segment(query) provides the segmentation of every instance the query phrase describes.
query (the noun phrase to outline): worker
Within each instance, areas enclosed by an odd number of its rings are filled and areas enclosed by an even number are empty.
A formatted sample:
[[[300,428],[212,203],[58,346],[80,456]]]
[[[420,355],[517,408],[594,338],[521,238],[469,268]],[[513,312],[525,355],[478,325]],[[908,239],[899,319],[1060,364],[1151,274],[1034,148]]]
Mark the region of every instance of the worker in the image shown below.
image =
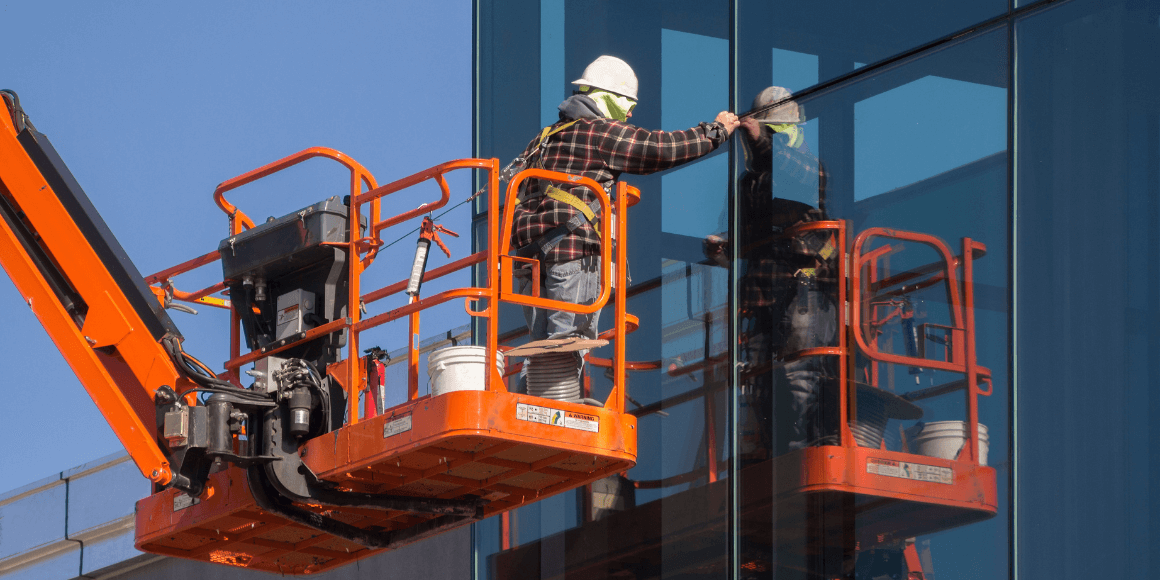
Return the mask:
[[[702,158],[724,143],[740,123],[735,113],[721,111],[714,120],[680,131],[649,131],[628,123],[638,99],[638,80],[631,67],[619,58],[603,55],[587,66],[578,80],[572,82],[578,89],[559,105],[559,121],[536,134],[522,155],[528,166],[588,177],[611,192],[620,173],[645,175],[674,167]],[[612,227],[611,220],[601,219],[595,195],[586,188],[554,185],[529,179],[521,192],[519,205],[515,208],[511,243],[517,255],[540,259],[540,296],[576,304],[590,304],[601,294],[599,260],[601,248],[597,227]],[[523,308],[532,341],[573,337],[596,339],[599,313],[581,314],[528,307]],[[577,378],[583,373],[583,352],[573,352]],[[529,293],[531,281],[525,272],[520,291]],[[524,378],[530,361],[525,362]]]
[[[742,366],[739,458],[746,463],[761,461],[770,456],[809,445],[830,442],[825,438],[837,432],[820,399],[835,389],[820,388],[833,374],[826,356],[791,359],[789,355],[807,348],[832,345],[836,335],[836,311],[827,294],[834,282],[828,280],[837,254],[827,231],[786,238],[780,233],[796,224],[824,219],[825,173],[805,141],[802,110],[786,88],[774,86],[762,90],[753,101],[753,111],[784,101],[784,104],[741,120],[747,167],[738,184],[740,260],[743,270],[739,282],[739,313],[740,355]],[[706,256],[720,265],[728,266],[729,241],[723,234],[705,239]]]

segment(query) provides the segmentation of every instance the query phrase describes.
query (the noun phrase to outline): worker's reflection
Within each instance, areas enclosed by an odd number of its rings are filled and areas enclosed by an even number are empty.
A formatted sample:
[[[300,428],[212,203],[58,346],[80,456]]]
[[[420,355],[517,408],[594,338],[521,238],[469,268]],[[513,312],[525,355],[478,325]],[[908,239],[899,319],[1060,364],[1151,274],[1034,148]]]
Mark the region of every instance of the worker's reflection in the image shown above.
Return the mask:
[[[742,274],[739,281],[741,388],[741,439],[738,451],[743,462],[750,463],[808,445],[836,442],[837,428],[831,405],[821,402],[837,392],[822,385],[836,375],[832,357],[794,357],[795,353],[807,348],[835,345],[836,313],[832,298],[838,251],[829,232],[824,230],[788,236],[785,231],[796,225],[824,219],[824,172],[805,141],[803,112],[793,100],[741,120],[746,150],[746,170],[738,183],[739,225],[736,237]],[[791,93],[782,87],[769,87],[757,95],[752,109],[758,110],[787,99]],[[728,241],[715,235],[706,240],[706,255],[725,265]]]

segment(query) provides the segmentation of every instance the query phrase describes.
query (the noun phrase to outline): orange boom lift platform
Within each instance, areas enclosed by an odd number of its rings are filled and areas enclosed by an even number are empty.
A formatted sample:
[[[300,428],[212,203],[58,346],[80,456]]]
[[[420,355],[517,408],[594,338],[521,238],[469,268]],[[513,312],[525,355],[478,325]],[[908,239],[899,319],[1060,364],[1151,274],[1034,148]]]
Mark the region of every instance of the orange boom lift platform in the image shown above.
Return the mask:
[[[147,552],[287,574],[317,573],[508,510],[631,468],[637,460],[636,418],[624,412],[625,337],[638,323],[625,310],[626,209],[639,200],[639,190],[620,183],[615,201],[592,180],[540,170],[523,171],[501,192],[498,160],[455,160],[380,187],[363,165],[332,149],[310,148],[220,184],[213,197],[229,218],[229,236],[217,250],[145,278],[138,273],[44,135],[34,129],[12,91],[3,91],[4,113],[0,118],[0,262],[156,492],[137,503],[136,547]],[[419,396],[420,314],[425,309],[460,298],[485,331],[484,361],[504,356],[497,342],[500,303],[591,313],[614,303],[614,326],[601,337],[614,340],[611,393],[600,406],[508,392],[500,369],[488,364],[481,384],[435,396]],[[531,178],[590,188],[605,212],[623,217],[602,230],[602,295],[590,306],[562,303],[512,289],[513,268],[536,261],[509,256],[510,225],[519,183]],[[460,169],[477,170],[484,176],[488,214],[487,249],[423,274],[425,260],[411,280],[372,290],[361,287],[362,276],[384,247],[382,233],[447,205],[451,195],[445,174]],[[260,226],[224,198],[226,192],[315,157],[339,162],[350,171],[348,199],[332,198]],[[177,301],[230,310],[231,358],[217,374],[182,350],[182,336],[164,310]],[[372,355],[360,355],[360,334],[388,322],[407,319],[409,340],[407,402],[384,409],[380,368]],[[380,215],[381,198],[431,180],[439,186],[442,197],[385,220]],[[481,285],[420,296],[418,283],[478,265]],[[223,261],[223,282],[194,292],[177,290],[173,277],[219,260]],[[406,305],[376,314],[366,312],[374,302],[406,292]],[[438,242],[439,227],[426,220],[420,236]],[[240,371],[253,363],[254,384],[243,388]],[[229,301],[214,296],[228,289]]]

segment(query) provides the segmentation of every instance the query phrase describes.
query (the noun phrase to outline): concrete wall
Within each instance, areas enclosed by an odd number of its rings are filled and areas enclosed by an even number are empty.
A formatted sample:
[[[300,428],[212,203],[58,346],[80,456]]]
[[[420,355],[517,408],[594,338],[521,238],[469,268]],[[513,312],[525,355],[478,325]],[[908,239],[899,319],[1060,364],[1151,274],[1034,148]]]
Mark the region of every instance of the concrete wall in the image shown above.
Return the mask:
[[[275,577],[266,573],[145,554],[133,548],[135,502],[150,493],[150,483],[142,477],[125,453],[116,453],[0,495],[0,580],[69,580],[79,578],[102,580],[183,580],[204,579],[227,580]],[[471,528],[465,527],[313,577],[336,580],[390,577],[420,577],[453,580],[471,579]]]
[[[9,580],[91,577],[97,578],[154,558],[133,549],[134,503],[151,492],[149,482],[141,476],[126,454],[122,452],[93,461],[23,487],[0,495],[0,579]]]

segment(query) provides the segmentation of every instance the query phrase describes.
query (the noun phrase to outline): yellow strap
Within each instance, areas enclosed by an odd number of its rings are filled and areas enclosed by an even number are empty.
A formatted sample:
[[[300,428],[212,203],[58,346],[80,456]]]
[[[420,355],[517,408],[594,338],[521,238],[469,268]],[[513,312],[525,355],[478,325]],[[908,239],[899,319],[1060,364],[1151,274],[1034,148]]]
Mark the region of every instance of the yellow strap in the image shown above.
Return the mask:
[[[827,260],[831,258],[836,252],[836,248],[832,234],[820,251],[819,249],[819,254],[822,258]]]
[[[600,233],[596,225],[596,217],[594,212],[579,198],[553,185],[548,185],[545,190],[545,195],[550,198],[569,205],[581,212],[588,220],[598,235]],[[540,138],[537,144],[537,148],[543,145],[546,139],[578,122],[578,119],[566,123],[553,130],[551,126],[546,127],[542,130]],[[543,168],[542,155],[538,162],[541,168]],[[523,203],[526,199],[518,198],[519,203]]]
[[[552,126],[545,127],[541,134],[538,145],[542,145],[546,140],[546,139],[578,122],[578,120],[573,120],[568,122],[553,130],[552,131]]]
[[[545,143],[546,139],[578,122],[578,119],[566,123],[553,130],[551,126],[543,128],[535,149],[533,151],[532,155],[536,155],[535,162],[539,169],[544,169],[542,154],[539,154],[539,151]],[[523,203],[529,199],[522,196],[524,192],[521,188],[521,192],[517,198],[518,203]]]
[[[596,219],[595,214],[588,205],[579,198],[554,186],[548,186],[544,195],[558,201],[568,204],[584,214],[587,219],[591,222]]]
[[[596,216],[589,206],[576,196],[549,184],[545,191],[546,196],[557,201],[568,204],[582,213],[588,220],[598,235],[600,233],[596,225]]]

